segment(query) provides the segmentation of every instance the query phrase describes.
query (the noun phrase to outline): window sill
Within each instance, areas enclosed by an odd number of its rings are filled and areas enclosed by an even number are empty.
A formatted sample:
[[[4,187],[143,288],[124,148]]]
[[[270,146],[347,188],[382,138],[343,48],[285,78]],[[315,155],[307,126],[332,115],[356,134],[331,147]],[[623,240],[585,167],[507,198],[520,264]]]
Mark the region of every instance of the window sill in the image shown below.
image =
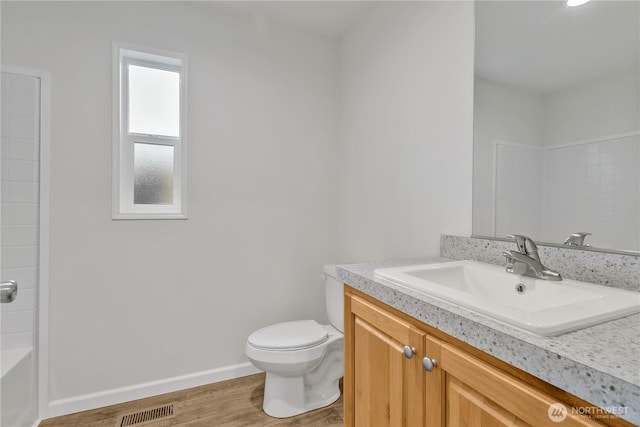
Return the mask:
[[[137,213],[129,213],[125,214],[112,214],[112,220],[163,220],[167,219],[176,220],[184,220],[188,219],[187,215],[179,213],[165,214],[138,213]]]

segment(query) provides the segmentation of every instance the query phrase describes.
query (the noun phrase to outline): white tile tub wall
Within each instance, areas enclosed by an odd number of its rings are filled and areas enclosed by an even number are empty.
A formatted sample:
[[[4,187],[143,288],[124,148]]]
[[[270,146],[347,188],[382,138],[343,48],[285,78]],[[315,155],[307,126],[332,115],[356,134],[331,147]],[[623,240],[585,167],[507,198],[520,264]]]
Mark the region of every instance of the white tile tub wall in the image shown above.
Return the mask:
[[[569,234],[581,231],[593,233],[585,241],[594,247],[615,248],[623,250],[637,250],[640,245],[640,223],[637,219],[640,215],[640,171],[637,166],[640,159],[640,136],[636,133],[594,141],[542,148],[510,144],[496,144],[495,218],[495,237],[515,233],[529,235],[540,241],[562,243]]]
[[[2,224],[0,232],[1,258],[0,263],[2,280],[17,280],[19,285],[18,298],[12,303],[2,305],[1,315],[1,338],[3,350],[28,347],[35,347],[37,328],[37,292],[39,277],[39,228],[39,111],[40,97],[39,79],[32,77],[2,72],[1,80],[2,124],[0,133],[1,139],[1,184],[0,203],[2,211]]]
[[[588,237],[587,242],[596,247],[616,248],[627,250],[637,250],[640,246],[640,174],[638,167],[640,156],[640,137],[636,134],[598,141],[545,149],[544,154],[542,233],[538,239],[544,241],[559,242],[570,233],[580,231],[592,232],[593,236]]]

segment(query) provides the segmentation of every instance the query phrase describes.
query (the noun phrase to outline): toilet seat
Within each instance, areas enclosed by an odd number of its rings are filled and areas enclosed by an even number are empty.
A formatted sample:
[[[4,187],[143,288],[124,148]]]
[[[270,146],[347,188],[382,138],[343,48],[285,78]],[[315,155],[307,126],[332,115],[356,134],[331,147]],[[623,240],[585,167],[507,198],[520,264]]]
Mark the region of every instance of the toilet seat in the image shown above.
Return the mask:
[[[252,347],[263,350],[286,351],[291,351],[307,349],[326,342],[329,338],[327,329],[313,320],[305,320],[301,321],[297,321],[274,324],[258,330],[251,334],[248,338],[248,342]]]

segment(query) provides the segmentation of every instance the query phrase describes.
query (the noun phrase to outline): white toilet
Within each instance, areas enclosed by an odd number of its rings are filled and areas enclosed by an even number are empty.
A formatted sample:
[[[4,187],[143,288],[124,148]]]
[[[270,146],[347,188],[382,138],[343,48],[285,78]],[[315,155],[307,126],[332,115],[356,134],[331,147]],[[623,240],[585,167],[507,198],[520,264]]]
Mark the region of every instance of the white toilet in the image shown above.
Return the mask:
[[[321,325],[313,320],[307,320],[279,323],[257,330],[248,337],[245,352],[251,362],[258,368],[266,372],[266,379],[263,406],[264,411],[272,417],[286,418],[329,405],[340,397],[339,380],[343,375],[343,284],[336,280],[335,266],[324,266],[326,307],[330,325]]]

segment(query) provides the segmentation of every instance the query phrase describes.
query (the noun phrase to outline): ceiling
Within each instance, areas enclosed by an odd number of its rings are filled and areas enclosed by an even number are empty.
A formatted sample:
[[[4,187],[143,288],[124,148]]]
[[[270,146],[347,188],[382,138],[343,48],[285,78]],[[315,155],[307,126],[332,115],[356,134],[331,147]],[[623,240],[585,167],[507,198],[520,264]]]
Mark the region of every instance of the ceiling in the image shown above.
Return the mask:
[[[354,23],[372,4],[368,1],[318,1],[308,0],[286,1],[264,1],[219,1],[207,2],[213,7],[219,7],[249,15],[254,19],[274,21],[297,29],[333,38],[338,38],[345,34]]]
[[[638,65],[640,56],[640,1],[593,1],[578,7],[567,7],[565,1],[481,1],[476,3],[476,75],[491,80],[543,92],[554,90]]]
[[[564,0],[500,1],[479,0],[475,2],[476,24],[476,75],[486,79],[543,92],[590,80],[624,68],[637,67],[640,61],[640,1],[593,0],[582,6],[569,8]],[[280,1],[259,0],[255,1],[198,1],[212,8],[221,8],[249,16],[258,23],[275,22],[304,31],[337,39],[343,36],[372,6],[373,1],[316,1],[312,0]]]

